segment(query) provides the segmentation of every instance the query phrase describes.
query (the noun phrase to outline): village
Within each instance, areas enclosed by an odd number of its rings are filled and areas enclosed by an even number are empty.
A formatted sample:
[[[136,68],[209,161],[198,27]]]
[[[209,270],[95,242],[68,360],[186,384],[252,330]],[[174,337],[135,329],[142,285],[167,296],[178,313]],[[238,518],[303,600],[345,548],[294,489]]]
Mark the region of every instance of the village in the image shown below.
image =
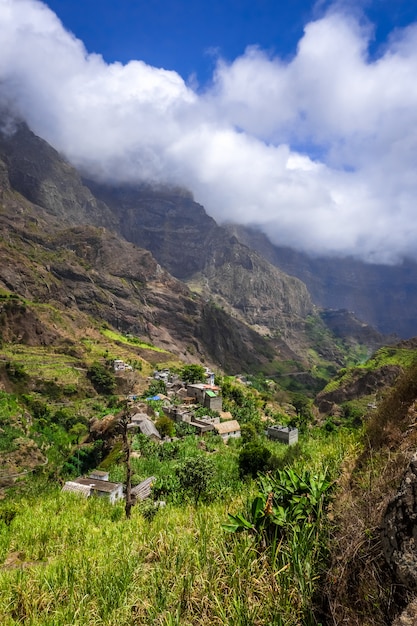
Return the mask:
[[[188,432],[192,432],[197,437],[203,437],[207,433],[214,433],[224,442],[241,437],[241,426],[231,413],[223,410],[221,388],[215,384],[215,375],[207,366],[204,370],[205,382],[184,382],[177,373],[173,373],[169,369],[155,370],[151,382],[164,389],[165,393],[159,392],[145,398],[130,393],[126,398],[128,420],[127,431],[132,434],[140,434],[156,443],[170,442],[177,438],[159,432],[157,426],[161,414],[176,424],[185,424]],[[63,491],[76,493],[84,497],[96,496],[106,498],[113,504],[125,498],[124,485],[120,482],[110,482],[109,472],[96,469],[85,476],[66,481],[62,489]],[[265,435],[270,439],[286,445],[292,445],[298,442],[298,431],[296,427],[268,424],[265,428]],[[133,504],[149,497],[155,477],[151,476],[131,489],[130,493]],[[116,376],[124,372],[131,371],[133,367],[116,358],[113,365]]]

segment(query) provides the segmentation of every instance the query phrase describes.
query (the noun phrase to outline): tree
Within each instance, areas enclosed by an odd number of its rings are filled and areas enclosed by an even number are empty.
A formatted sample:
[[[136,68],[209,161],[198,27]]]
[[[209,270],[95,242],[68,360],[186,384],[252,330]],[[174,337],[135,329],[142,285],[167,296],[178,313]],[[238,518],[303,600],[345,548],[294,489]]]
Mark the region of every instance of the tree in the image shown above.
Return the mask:
[[[155,427],[156,427],[161,437],[172,437],[175,432],[175,425],[173,421],[168,417],[163,415],[163,416],[159,417],[155,423]]]
[[[75,439],[77,446],[82,436],[86,435],[87,431],[86,425],[80,422],[77,422],[77,423],[73,425],[69,431],[69,434]]]
[[[193,364],[189,365],[185,365],[182,369],[180,373],[182,380],[187,383],[193,384],[199,382],[204,382],[206,377],[205,368],[200,365]]]
[[[94,362],[87,371],[87,375],[89,379],[98,393],[109,395],[113,394],[116,386],[115,376],[109,371],[103,365],[98,362]]]
[[[239,470],[241,476],[248,475],[255,477],[259,472],[263,472],[267,470],[271,454],[270,450],[262,443],[255,440],[244,445],[239,454],[238,462]]]
[[[246,423],[242,424],[241,429],[241,434],[242,442],[246,444],[247,443],[256,439],[258,435],[256,428],[254,424],[249,422],[250,423]]]
[[[131,515],[131,510],[134,504],[133,499],[131,494],[132,480],[131,455],[131,443],[128,434],[128,425],[130,422],[130,414],[127,405],[120,418],[119,424],[122,437],[123,447],[123,451],[125,456],[124,460],[126,469],[126,476],[125,487],[126,491],[125,500],[125,510],[126,518],[129,519]]]
[[[186,459],[177,469],[177,475],[181,488],[185,493],[189,493],[194,500],[196,506],[201,497],[207,494],[210,484],[215,472],[214,464],[212,460],[204,456],[199,456]]]

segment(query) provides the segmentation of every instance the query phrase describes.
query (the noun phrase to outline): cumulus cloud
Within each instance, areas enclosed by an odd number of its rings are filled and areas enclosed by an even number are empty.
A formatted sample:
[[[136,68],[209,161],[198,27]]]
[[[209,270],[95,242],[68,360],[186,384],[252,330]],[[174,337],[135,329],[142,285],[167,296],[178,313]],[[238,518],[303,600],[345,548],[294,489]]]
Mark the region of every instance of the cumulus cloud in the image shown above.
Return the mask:
[[[275,242],[318,254],[351,254],[373,261],[392,262],[404,256],[417,256],[417,222],[414,209],[417,192],[417,24],[394,34],[378,58],[370,58],[368,53],[372,27],[337,6],[306,26],[293,58],[282,60],[252,46],[230,64],[219,58],[211,86],[203,93],[195,92],[177,73],[152,67],[136,59],[127,64],[107,64],[100,55],[88,53],[82,42],[66,31],[54,13],[38,0],[0,0],[0,89],[37,134],[45,138],[76,165],[90,171],[93,175],[120,181],[154,180],[187,186],[215,219],[258,225]]]

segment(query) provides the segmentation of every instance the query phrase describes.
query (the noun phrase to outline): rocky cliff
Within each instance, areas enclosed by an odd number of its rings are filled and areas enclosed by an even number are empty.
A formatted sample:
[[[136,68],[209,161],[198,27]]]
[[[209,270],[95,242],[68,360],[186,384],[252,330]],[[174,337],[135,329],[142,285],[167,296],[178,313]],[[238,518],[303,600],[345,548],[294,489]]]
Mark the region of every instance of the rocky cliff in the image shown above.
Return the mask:
[[[14,132],[0,136],[0,175],[2,199],[1,224],[2,233],[0,285],[25,297],[76,307],[117,327],[168,345],[182,355],[199,354],[224,367],[240,370],[256,367],[275,358],[299,360],[306,368],[320,361],[342,364],[346,347],[327,330],[303,282],[284,273],[218,225],[185,190],[147,185],[116,187],[86,181],[48,144],[34,135],[25,124],[16,124]]]
[[[0,140],[0,287],[32,301],[49,302],[55,306],[69,308],[87,313],[96,319],[108,322],[118,329],[131,332],[177,354],[185,360],[204,358],[217,365],[233,371],[250,369],[273,357],[274,351],[265,340],[240,321],[232,319],[203,298],[192,294],[186,286],[163,269],[150,252],[128,242],[111,229],[118,221],[108,208],[94,197],[71,166],[47,144],[33,135],[25,125],[20,125],[16,133]],[[206,324],[215,325],[216,331],[213,335]]]
[[[242,242],[261,252],[265,258],[284,272],[297,277],[305,283],[313,301],[318,307],[328,309],[343,309],[354,312],[355,316],[385,335],[393,334],[403,338],[414,337],[417,333],[417,322],[414,312],[417,306],[417,263],[409,259],[395,265],[368,264],[353,258],[313,258],[289,248],[273,245],[264,234],[257,230],[229,224],[228,230]]]

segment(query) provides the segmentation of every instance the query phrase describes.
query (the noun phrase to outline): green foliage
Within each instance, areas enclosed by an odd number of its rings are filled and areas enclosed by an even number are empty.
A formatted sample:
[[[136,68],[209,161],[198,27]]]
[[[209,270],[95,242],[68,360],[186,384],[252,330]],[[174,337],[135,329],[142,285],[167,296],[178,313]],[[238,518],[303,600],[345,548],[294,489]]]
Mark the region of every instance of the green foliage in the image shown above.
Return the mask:
[[[206,416],[213,417],[219,417],[219,412],[215,410],[204,407],[200,407],[193,411],[195,412],[194,413],[195,417],[198,418]]]
[[[263,400],[259,398],[258,394],[250,388],[245,388],[240,385],[233,384],[230,380],[225,380],[222,385],[223,407],[224,411],[230,411],[234,419],[237,419],[241,425],[247,423],[253,423],[258,433],[262,431],[261,415],[259,411],[259,406],[264,404]]]
[[[201,497],[206,496],[208,492],[215,473],[214,463],[211,459],[205,456],[200,456],[187,459],[178,467],[176,472],[181,490],[192,498],[197,506]]]
[[[104,442],[101,440],[97,440],[92,444],[81,447],[77,449],[76,453],[72,455],[64,465],[63,470],[64,475],[69,475],[73,476],[87,473],[89,471],[94,469],[99,466],[104,456]]]
[[[162,437],[172,437],[175,432],[175,425],[173,421],[169,417],[162,415],[156,420],[155,425],[158,431]]]
[[[319,575],[324,566],[326,556],[324,534],[323,513],[329,498],[331,483],[325,470],[315,475],[305,470],[300,474],[290,468],[279,472],[273,477],[269,476],[260,478],[259,483],[260,490],[244,513],[228,514],[228,523],[222,525],[223,529],[232,533],[247,533],[253,536],[259,551],[266,551],[272,568],[280,577],[281,584],[285,585],[285,576],[290,575],[293,582],[293,592],[298,591],[302,617],[297,623],[316,624],[312,611],[312,605]]]
[[[257,438],[258,434],[257,430],[254,424],[250,423],[246,423],[241,426],[241,437],[242,441],[244,444],[248,443]]]
[[[248,476],[256,477],[258,473],[267,471],[271,455],[271,451],[261,442],[256,440],[245,444],[244,445],[240,452],[238,461],[239,471],[241,476],[250,475]]]
[[[9,379],[14,382],[21,382],[26,381],[29,377],[27,373],[23,364],[18,362],[7,361],[5,368]]]
[[[176,443],[175,458],[161,461],[152,454],[131,459],[137,482],[152,475],[157,477],[152,496],[167,501],[167,507],[154,510],[152,502],[133,507],[131,520],[124,519],[123,504],[112,506],[103,498],[84,499],[72,493],[61,493],[55,481],[32,480],[23,493],[7,496],[15,514],[8,527],[0,518],[0,566],[9,557],[17,558],[16,567],[2,567],[0,573],[0,623],[5,625],[60,626],[71,624],[79,626],[131,626],[135,624],[188,625],[223,624],[227,625],[314,626],[319,620],[313,613],[314,601],[320,594],[319,586],[327,538],[313,515],[305,525],[301,520],[291,527],[286,528],[282,542],[277,542],[274,559],[271,547],[258,540],[262,534],[252,532],[226,533],[220,529],[228,511],[241,511],[244,518],[250,520],[250,509],[257,494],[251,481],[239,482],[237,466],[238,447],[221,445],[216,453],[209,455],[216,469],[205,499],[201,495],[198,507],[187,505],[174,467],[188,458],[201,455],[198,438],[188,437]],[[301,478],[306,463],[314,475],[319,475],[323,457],[335,475],[355,440],[344,428],[328,435],[317,429],[301,442],[303,452],[295,459],[294,468]],[[111,480],[124,478],[124,465],[115,466],[120,448],[110,458]],[[284,453],[290,448],[270,444]],[[242,499],[248,498],[248,508],[243,508]]]
[[[195,434],[195,428],[186,422],[177,422],[179,423],[175,423],[175,432],[176,436],[181,438],[184,437]]]
[[[1,504],[0,509],[0,521],[4,523],[6,526],[10,526],[13,520],[18,513],[18,507],[16,503],[11,503],[7,502]]]
[[[88,431],[86,425],[80,422],[77,422],[70,428],[69,433],[74,440],[77,445],[79,444],[81,438],[86,435]]]
[[[48,404],[36,397],[32,395],[27,394],[22,397],[27,407],[33,416],[36,420],[43,419],[47,421],[49,420],[51,412]]]
[[[95,362],[88,368],[87,375],[97,392],[106,395],[110,395],[114,392],[116,385],[115,376],[104,366],[100,362]]]
[[[142,394],[142,397],[145,398],[156,395],[161,394],[166,394],[166,385],[164,381],[162,380],[153,380],[149,385],[147,390]]]
[[[205,374],[205,369],[203,366],[195,364],[189,364],[191,365],[186,365],[181,369],[180,374],[181,379],[185,382],[192,384],[200,382],[204,382],[206,377]]]

